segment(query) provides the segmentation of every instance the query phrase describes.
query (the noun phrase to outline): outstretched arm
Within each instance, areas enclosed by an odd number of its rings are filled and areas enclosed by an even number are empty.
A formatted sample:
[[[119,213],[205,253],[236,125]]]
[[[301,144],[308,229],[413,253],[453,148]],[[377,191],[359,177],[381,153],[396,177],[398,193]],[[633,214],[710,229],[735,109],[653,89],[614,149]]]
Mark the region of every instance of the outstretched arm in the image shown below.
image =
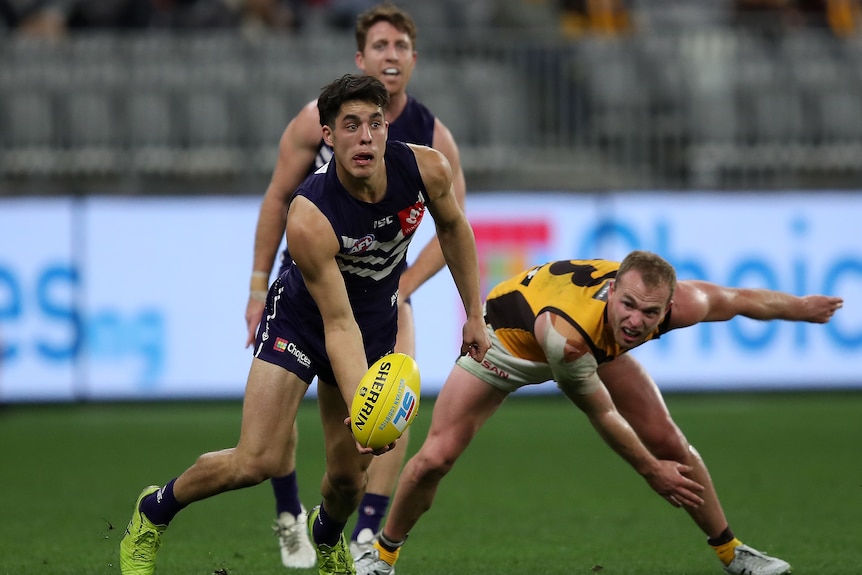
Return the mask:
[[[584,395],[566,392],[567,397],[589,418],[592,425],[608,445],[625,460],[644,478],[654,491],[674,506],[698,507],[704,503],[699,494],[704,490],[703,486],[685,475],[693,470],[690,466],[671,460],[660,460],[654,457],[640,440],[631,426],[616,409],[606,388],[602,385],[592,393]]]
[[[843,304],[843,298],[821,295],[796,296],[789,293],[766,289],[736,288],[727,287],[700,280],[686,280],[678,283],[672,302],[671,321],[671,329],[684,327],[703,322],[727,321],[737,316],[742,316],[759,320],[781,320],[826,323]]]
[[[650,485],[656,492],[675,506],[697,507],[704,501],[698,494],[703,491],[703,486],[684,475],[692,470],[690,466],[674,461],[657,459],[645,446],[630,425],[617,410],[606,388],[597,375],[597,364],[583,336],[566,319],[546,311],[537,318],[534,328],[537,340],[544,352],[554,378],[560,388],[575,405],[586,414],[594,428],[611,448],[632,466]]]

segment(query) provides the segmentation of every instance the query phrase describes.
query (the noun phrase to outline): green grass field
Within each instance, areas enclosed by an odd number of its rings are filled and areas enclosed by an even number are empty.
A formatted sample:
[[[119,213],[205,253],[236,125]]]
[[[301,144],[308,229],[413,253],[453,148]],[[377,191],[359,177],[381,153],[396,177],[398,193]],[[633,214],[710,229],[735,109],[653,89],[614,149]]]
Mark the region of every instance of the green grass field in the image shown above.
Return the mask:
[[[689,517],[654,495],[645,482],[604,445],[579,412],[560,396],[511,398],[484,429],[442,486],[435,505],[413,532],[398,564],[398,575],[546,574],[687,575],[721,573],[720,565]],[[162,484],[185,469],[202,452],[235,445],[240,418],[239,402],[215,403],[93,404],[66,406],[6,406],[0,412],[0,575],[101,575],[118,573],[118,543],[139,490],[150,483]],[[743,541],[792,562],[795,574],[854,575],[862,571],[862,393],[763,395],[672,395],[667,400],[678,422],[707,461],[732,526]],[[229,575],[284,574],[270,527],[274,514],[270,487],[266,484],[199,502],[181,513],[165,535],[155,575],[210,575],[221,569]],[[300,479],[303,499],[308,508],[317,502],[323,464],[316,405],[309,400],[301,409]],[[415,425],[412,449],[417,448],[430,420],[431,401],[425,401]]]

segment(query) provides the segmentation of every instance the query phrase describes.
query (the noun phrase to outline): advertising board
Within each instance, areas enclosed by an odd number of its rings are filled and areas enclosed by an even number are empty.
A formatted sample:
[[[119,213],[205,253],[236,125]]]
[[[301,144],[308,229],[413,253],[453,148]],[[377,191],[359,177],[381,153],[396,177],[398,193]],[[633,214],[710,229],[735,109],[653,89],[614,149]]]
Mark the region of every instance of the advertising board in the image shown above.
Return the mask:
[[[42,401],[241,397],[251,355],[245,344],[244,315],[259,197],[124,198],[90,197],[75,199],[6,199],[0,203],[0,401]],[[664,390],[848,388],[862,386],[862,236],[856,223],[862,219],[862,195],[843,193],[772,194],[660,193],[625,192],[594,194],[523,192],[472,194],[466,210],[476,237],[484,295],[497,282],[527,267],[558,258],[620,258],[633,248],[656,251],[675,265],[681,278],[699,278],[728,285],[841,295],[846,305],[828,325],[738,319],[673,332],[634,351]],[[417,359],[422,375],[423,395],[438,392],[459,350],[463,312],[449,273],[443,270],[412,296],[417,324]],[[415,255],[434,230],[428,217],[410,250]],[[550,383],[531,391],[554,389]]]

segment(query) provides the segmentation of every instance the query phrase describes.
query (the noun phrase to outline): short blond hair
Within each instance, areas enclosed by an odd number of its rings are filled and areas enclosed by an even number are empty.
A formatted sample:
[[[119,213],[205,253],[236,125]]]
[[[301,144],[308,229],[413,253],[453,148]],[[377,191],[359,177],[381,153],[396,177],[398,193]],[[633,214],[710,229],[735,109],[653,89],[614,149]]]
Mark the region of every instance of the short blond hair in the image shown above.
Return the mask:
[[[635,270],[640,272],[643,281],[648,287],[653,288],[664,286],[668,286],[672,297],[676,287],[677,279],[674,267],[662,257],[654,253],[641,250],[636,250],[629,253],[622,261],[616,275],[618,279],[630,271]]]

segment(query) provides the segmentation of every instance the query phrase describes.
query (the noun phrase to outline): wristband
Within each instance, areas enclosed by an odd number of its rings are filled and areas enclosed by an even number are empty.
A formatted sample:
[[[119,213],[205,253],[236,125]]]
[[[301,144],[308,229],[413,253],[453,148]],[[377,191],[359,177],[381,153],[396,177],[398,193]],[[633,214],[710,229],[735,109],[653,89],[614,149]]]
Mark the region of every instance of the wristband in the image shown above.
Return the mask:
[[[253,271],[251,275],[250,288],[251,292],[259,291],[263,291],[265,295],[265,293],[268,289],[269,273],[261,271]]]
[[[259,290],[251,290],[249,295],[250,299],[261,302],[266,302],[267,296],[267,291]]]

